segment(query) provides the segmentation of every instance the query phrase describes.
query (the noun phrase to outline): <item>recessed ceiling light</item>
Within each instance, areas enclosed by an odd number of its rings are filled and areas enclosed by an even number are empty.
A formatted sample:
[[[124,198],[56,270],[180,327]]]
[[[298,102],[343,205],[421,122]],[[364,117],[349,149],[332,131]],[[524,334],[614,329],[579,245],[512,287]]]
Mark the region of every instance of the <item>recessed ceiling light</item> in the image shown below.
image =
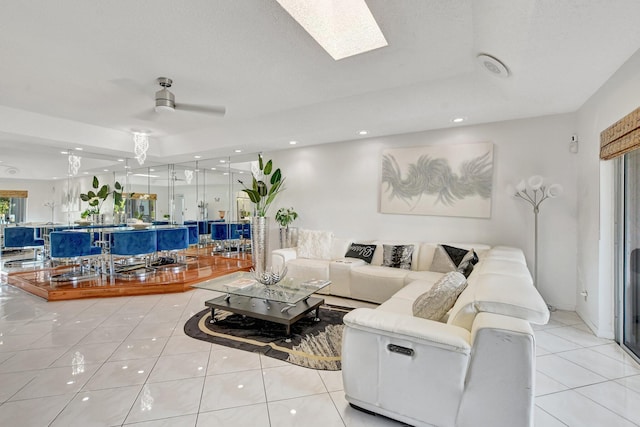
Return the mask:
[[[218,162],[223,163],[227,162],[223,159],[222,159]]]
[[[211,170],[216,170],[216,168],[214,167],[212,167]]]
[[[360,135],[367,135],[369,132],[366,130],[361,130],[357,133]]]
[[[288,142],[290,143],[288,144],[292,145],[296,145],[298,142],[294,140],[292,140]]]
[[[467,119],[464,117],[456,117],[451,119],[451,122],[456,123],[461,123],[465,121]]]
[[[492,75],[504,78],[508,77],[511,74],[505,64],[498,59],[492,56],[487,54],[482,53],[477,55],[477,59],[486,70],[489,71]]]
[[[194,155],[195,160],[196,159],[199,159],[203,156],[198,155]]]
[[[237,149],[233,151],[236,153],[240,153],[243,151],[241,149]]]
[[[83,148],[79,147],[75,147],[77,148],[74,148],[74,150],[81,151],[83,151]]]
[[[310,2],[298,0],[276,0],[336,61],[337,60],[386,46],[388,44],[364,0]]]
[[[117,159],[118,162],[124,162],[124,159]]]
[[[223,175],[228,175],[228,172],[224,172]]]
[[[109,171],[109,169],[105,169],[102,171],[107,172]]]
[[[82,173],[86,175],[90,174],[86,171],[84,172]]]
[[[155,169],[151,168],[148,170],[151,172],[155,172]]]
[[[69,151],[61,151],[60,153],[64,155],[70,154],[67,152]]]

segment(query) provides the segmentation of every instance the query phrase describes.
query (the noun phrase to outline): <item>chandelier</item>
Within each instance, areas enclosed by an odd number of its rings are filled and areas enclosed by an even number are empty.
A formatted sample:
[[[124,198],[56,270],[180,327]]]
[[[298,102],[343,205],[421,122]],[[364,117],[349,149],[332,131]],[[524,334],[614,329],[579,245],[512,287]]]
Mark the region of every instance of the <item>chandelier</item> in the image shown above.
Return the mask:
[[[70,176],[74,176],[77,175],[81,166],[81,157],[73,154],[69,154],[68,157],[68,172]]]
[[[139,164],[139,165],[143,165],[146,158],[146,153],[149,147],[148,134],[139,132],[134,132],[133,136],[134,142],[134,149],[135,157]]]
[[[191,184],[191,182],[193,178],[193,171],[191,170],[184,170],[184,173],[187,184]]]

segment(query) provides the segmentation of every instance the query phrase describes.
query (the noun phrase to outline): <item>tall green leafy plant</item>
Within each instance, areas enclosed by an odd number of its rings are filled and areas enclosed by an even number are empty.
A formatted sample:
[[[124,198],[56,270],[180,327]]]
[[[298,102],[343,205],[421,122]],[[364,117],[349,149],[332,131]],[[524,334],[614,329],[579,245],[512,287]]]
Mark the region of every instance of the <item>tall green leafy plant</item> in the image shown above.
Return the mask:
[[[125,200],[123,196],[123,192],[124,188],[118,181],[115,181],[114,186],[113,194],[114,204],[114,213],[123,213],[125,209]]]
[[[283,189],[284,178],[279,168],[274,170],[272,159],[264,163],[262,155],[259,155],[257,164],[252,164],[252,185],[250,189],[240,180],[237,181],[245,187],[242,191],[246,193],[251,201],[255,206],[256,216],[264,217],[275,198]]]
[[[104,185],[100,186],[98,178],[94,175],[92,182],[92,186],[93,190],[89,190],[86,194],[79,194],[82,201],[88,202],[89,208],[87,211],[88,214],[99,214],[101,207],[104,202],[108,197],[110,193],[109,185]]]

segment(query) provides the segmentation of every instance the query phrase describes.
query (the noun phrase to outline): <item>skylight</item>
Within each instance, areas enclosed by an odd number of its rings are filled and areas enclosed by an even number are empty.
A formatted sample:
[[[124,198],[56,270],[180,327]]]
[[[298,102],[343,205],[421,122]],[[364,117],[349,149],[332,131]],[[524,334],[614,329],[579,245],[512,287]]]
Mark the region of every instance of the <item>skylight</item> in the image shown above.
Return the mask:
[[[383,47],[388,44],[364,0],[276,0],[335,60],[341,59]]]

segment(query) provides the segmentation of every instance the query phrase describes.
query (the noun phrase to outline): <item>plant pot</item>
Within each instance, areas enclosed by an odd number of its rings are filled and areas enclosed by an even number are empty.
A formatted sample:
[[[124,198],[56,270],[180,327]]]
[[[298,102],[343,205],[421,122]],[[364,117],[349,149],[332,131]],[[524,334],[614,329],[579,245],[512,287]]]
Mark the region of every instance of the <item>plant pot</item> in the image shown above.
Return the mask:
[[[254,216],[252,219],[251,233],[252,257],[254,271],[261,273],[267,270],[267,262],[269,253],[268,234],[269,230],[267,217],[258,217]]]
[[[91,214],[92,222],[95,225],[99,225],[104,224],[104,214]]]
[[[297,227],[289,227],[285,228],[280,228],[280,248],[288,248],[297,246],[298,231]]]
[[[116,225],[125,224],[126,222],[126,214],[124,213],[114,213],[113,216],[113,223]]]

